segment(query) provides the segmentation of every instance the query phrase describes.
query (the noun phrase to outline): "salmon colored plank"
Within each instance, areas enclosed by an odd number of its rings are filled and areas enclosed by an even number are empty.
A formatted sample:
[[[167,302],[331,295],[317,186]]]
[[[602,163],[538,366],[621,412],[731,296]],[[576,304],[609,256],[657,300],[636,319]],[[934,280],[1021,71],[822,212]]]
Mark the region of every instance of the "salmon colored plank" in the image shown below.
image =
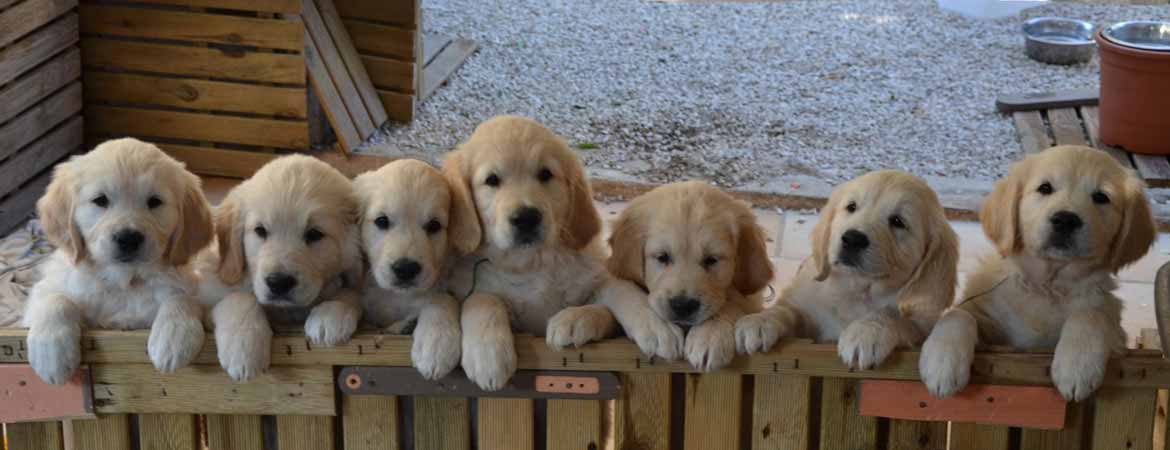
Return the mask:
[[[1017,426],[1046,429],[1062,429],[1065,421],[1066,402],[1055,389],[1049,387],[1025,386],[971,385],[956,395],[942,399],[930,395],[922,383],[913,381],[863,380],[861,388],[861,399],[859,411],[860,415],[915,420],[968,422]]]
[[[0,407],[0,422],[16,422],[53,420],[65,418],[94,418],[93,412],[88,369],[79,370],[70,382],[60,386],[47,384],[26,364],[0,365]]]

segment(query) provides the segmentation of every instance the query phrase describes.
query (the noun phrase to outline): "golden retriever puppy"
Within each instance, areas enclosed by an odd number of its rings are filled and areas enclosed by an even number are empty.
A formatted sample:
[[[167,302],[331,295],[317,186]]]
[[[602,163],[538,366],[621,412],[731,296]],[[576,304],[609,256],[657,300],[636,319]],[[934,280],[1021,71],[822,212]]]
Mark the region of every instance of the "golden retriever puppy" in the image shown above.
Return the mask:
[[[456,295],[466,296],[462,308],[462,367],[470,379],[486,390],[500,390],[515,371],[516,359],[512,330],[544,336],[552,348],[575,346],[616,334],[618,328],[611,308],[617,311],[629,304],[644,302],[645,295],[634,284],[611,276],[604,266],[604,247],[597,238],[601,224],[581,162],[560,137],[532,120],[514,116],[499,116],[482,123],[468,140],[448,156],[442,169],[453,180],[452,187],[463,192],[474,203],[483,233],[476,251],[458,261],[450,281]],[[666,327],[640,326],[633,338],[645,352],[676,358],[681,348],[681,337]]]
[[[412,363],[426,379],[442,378],[459,364],[461,351],[461,334],[458,301],[441,287],[456,259],[475,250],[481,240],[481,230],[474,206],[464,190],[454,189],[440,172],[426,163],[415,160],[398,160],[355,178],[354,185],[362,207],[361,230],[363,247],[369,267],[362,298],[365,320],[395,332],[413,334]]]
[[[735,323],[743,314],[760,312],[763,298],[758,294],[772,278],[773,271],[765,245],[765,236],[748,205],[703,182],[693,181],[662,186],[634,199],[619,216],[609,240],[613,253],[608,262],[610,273],[635,283],[649,290],[648,302],[639,305],[654,312],[650,319],[662,323],[657,326],[669,327],[673,324],[690,328],[685,338],[685,356],[692,366],[707,371],[717,370],[730,362],[736,353]],[[642,322],[629,327],[646,326]]]
[[[32,288],[22,322],[28,329],[28,360],[35,371],[44,381],[58,385],[69,380],[80,362],[80,328],[151,329],[146,350],[156,368],[169,373],[188,364],[203,346],[204,333],[192,275],[182,268],[192,256],[208,244],[212,236],[211,213],[197,177],[153,145],[130,138],[107,141],[90,152],[58,165],[45,195],[38,201],[37,210],[47,236],[57,249],[41,268],[44,277]]]
[[[1101,383],[1109,356],[1125,349],[1127,339],[1120,323],[1122,301],[1111,293],[1116,287],[1114,273],[1145,255],[1155,238],[1155,227],[1141,180],[1103,151],[1077,146],[1059,146],[1027,157],[1013,165],[1007,177],[999,181],[979,212],[983,229],[1000,254],[985,258],[968,279],[961,302],[943,315],[923,346],[920,361],[921,376],[931,393],[948,397],[967,385],[976,344],[1012,346],[1017,349],[1055,349],[1050,373],[1055,386],[1068,401],[1085,400]]]
[[[215,211],[216,247],[200,255],[196,262],[201,301],[211,309],[210,317],[215,335],[220,363],[234,380],[249,380],[268,368],[272,332],[270,324],[303,324],[305,333],[312,344],[330,346],[348,341],[362,316],[358,291],[363,273],[357,221],[359,206],[350,181],[332,166],[309,156],[291,154],[269,162],[248,179],[231,190]]]
[[[868,369],[878,366],[897,346],[913,346],[920,343],[941,312],[953,302],[958,260],[958,240],[934,191],[922,180],[905,172],[885,170],[867,173],[833,190],[812,233],[812,255],[802,263],[794,280],[781,293],[776,304],[762,313],[745,316],[737,325],[737,344],[742,352],[766,351],[782,336],[810,338],[818,342],[837,341],[839,355],[850,368]]]

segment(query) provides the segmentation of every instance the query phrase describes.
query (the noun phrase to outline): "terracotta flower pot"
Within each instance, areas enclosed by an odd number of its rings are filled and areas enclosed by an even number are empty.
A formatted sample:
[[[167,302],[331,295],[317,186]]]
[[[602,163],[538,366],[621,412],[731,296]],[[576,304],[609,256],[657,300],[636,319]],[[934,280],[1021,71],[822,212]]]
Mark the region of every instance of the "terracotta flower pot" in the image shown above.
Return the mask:
[[[1124,46],[1114,42],[1098,32],[1096,36],[1100,55],[1100,93],[1099,114],[1100,140],[1106,144],[1121,147],[1131,152],[1163,155],[1170,154],[1170,52],[1145,50]]]

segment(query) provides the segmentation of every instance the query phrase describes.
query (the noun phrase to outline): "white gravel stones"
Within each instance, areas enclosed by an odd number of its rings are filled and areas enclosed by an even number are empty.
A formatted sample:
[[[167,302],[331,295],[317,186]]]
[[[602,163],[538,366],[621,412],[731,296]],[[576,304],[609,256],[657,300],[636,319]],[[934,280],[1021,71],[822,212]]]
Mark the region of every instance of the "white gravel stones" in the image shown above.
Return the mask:
[[[1098,62],[1072,67],[1049,66],[1029,60],[1023,52],[1019,26],[1028,16],[1053,15],[1087,19],[1099,24],[1164,16],[1167,6],[1096,5],[1060,3],[1025,11],[1022,16],[992,21],[973,20],[939,10],[933,0],[797,0],[769,3],[672,4],[634,0],[427,0],[422,4],[426,31],[473,38],[481,47],[446,85],[420,107],[413,124],[389,126],[370,141],[432,160],[468,136],[476,124],[496,114],[511,113],[534,117],[567,138],[591,168],[657,182],[701,177],[731,188],[783,175],[806,175],[834,183],[876,168],[899,168],[924,176],[989,180],[997,177],[1020,151],[1011,120],[993,110],[997,93],[1087,88],[1098,84]]]

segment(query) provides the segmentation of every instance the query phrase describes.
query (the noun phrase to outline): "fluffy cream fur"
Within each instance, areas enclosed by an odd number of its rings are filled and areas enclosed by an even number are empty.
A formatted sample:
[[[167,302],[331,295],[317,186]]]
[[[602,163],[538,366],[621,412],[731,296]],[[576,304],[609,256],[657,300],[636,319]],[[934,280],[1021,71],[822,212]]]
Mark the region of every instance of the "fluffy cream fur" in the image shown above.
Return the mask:
[[[1141,180],[1105,153],[1088,147],[1064,146],[1052,148],[1016,163],[986,201],[980,216],[985,233],[998,248],[999,254],[985,258],[968,280],[961,303],[944,314],[924,344],[919,369],[930,392],[945,397],[962,389],[968,382],[976,344],[1005,345],[1020,349],[1056,349],[1050,375],[1065,399],[1078,401],[1088,397],[1101,383],[1109,356],[1124,349],[1126,340],[1120,321],[1122,302],[1111,293],[1116,287],[1113,275],[1123,267],[1141,258],[1152,244],[1156,232]],[[1082,224],[1071,231],[1058,231],[1059,213],[1075,215]]]
[[[897,346],[912,346],[920,343],[941,312],[954,300],[958,257],[958,241],[935,194],[921,179],[900,171],[875,171],[854,179],[833,191],[811,236],[813,255],[802,263],[794,280],[781,292],[776,305],[761,313],[746,316],[737,323],[737,343],[742,352],[767,351],[782,336],[807,337],[820,342],[837,341],[839,354],[848,367],[867,369],[878,366]],[[859,235],[869,243],[860,250],[850,251],[845,243]]]
[[[199,179],[155,146],[131,138],[107,141],[88,153],[58,165],[46,193],[36,206],[49,240],[59,248],[42,267],[43,279],[32,288],[22,323],[28,327],[28,360],[40,377],[52,384],[66,383],[80,363],[80,328],[151,329],[146,350],[156,368],[169,373],[188,364],[200,350],[204,337],[199,308],[193,297],[194,287],[191,275],[182,268],[191,256],[208,244],[213,233],[209,207],[202,193]],[[116,236],[128,232],[139,232],[143,240],[136,251],[121,250]]]

